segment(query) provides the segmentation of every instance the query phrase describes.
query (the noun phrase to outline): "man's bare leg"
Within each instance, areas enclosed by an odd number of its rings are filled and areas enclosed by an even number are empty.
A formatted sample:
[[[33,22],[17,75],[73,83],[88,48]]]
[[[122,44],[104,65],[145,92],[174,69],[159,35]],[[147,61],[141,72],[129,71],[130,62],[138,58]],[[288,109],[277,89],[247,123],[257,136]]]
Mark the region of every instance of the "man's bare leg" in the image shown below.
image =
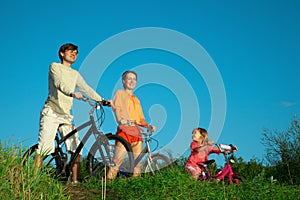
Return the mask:
[[[76,159],[75,163],[72,168],[72,182],[75,182],[75,184],[78,180],[78,178],[80,174],[80,167],[81,155],[78,155]]]
[[[38,170],[41,168],[42,164],[42,156],[41,155],[37,153],[35,156],[34,161],[34,174],[36,175]]]

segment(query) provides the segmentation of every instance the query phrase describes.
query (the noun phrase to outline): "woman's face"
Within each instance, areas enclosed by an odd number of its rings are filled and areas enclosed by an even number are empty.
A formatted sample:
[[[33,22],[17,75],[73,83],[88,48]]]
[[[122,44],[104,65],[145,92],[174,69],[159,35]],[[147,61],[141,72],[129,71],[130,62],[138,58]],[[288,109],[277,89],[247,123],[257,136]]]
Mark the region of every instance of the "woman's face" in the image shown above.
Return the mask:
[[[136,77],[134,73],[127,73],[125,77],[122,81],[125,89],[129,90],[133,90],[136,86]]]

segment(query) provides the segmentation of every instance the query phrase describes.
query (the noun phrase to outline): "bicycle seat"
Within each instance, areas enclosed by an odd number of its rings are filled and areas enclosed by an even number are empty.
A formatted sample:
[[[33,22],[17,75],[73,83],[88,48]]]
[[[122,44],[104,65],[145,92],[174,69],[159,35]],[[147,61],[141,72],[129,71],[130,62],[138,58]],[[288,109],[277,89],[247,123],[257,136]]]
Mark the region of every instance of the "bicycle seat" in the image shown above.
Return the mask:
[[[216,161],[213,159],[210,160],[205,161],[207,162],[199,162],[196,164],[202,166],[209,165],[210,165]]]

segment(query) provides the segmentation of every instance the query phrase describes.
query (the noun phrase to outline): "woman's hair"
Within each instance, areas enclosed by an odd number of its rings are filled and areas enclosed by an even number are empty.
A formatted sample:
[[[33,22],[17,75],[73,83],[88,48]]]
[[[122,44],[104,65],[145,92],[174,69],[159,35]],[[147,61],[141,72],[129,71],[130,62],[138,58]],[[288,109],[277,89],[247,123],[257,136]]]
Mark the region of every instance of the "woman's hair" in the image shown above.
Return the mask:
[[[122,80],[124,80],[127,74],[130,73],[134,74],[136,77],[137,80],[137,73],[136,72],[131,70],[129,70],[125,71],[122,75]]]
[[[59,54],[60,61],[61,60],[62,62],[62,57],[60,53],[63,53],[68,50],[73,50],[71,51],[77,50],[77,54],[78,52],[78,46],[75,45],[70,43],[68,43],[63,45],[60,47],[58,54]]]

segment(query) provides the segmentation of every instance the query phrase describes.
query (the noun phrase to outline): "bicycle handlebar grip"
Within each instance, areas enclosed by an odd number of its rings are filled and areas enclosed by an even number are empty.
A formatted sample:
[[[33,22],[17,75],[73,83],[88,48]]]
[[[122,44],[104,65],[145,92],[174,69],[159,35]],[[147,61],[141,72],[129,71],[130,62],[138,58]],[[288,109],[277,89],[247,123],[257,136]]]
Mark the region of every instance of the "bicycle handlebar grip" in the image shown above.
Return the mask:
[[[233,147],[229,145],[219,144],[219,145],[221,149],[230,151],[232,148]]]
[[[104,100],[102,100],[101,103],[103,106],[109,106],[110,108],[111,104],[110,101]]]

